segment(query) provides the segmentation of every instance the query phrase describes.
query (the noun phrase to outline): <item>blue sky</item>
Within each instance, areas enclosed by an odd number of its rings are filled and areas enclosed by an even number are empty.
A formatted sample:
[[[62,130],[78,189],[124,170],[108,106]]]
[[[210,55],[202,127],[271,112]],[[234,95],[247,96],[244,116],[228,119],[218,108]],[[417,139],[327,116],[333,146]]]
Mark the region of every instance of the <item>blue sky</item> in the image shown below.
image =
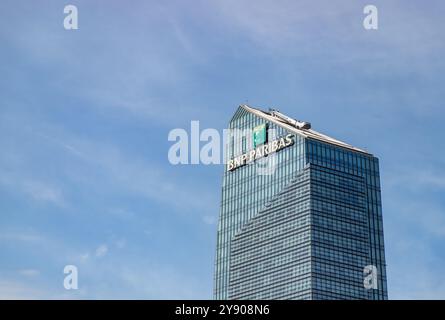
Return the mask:
[[[444,108],[445,4],[441,1],[338,1],[192,1],[130,1],[70,1],[79,9],[79,30],[68,31],[63,28],[63,8],[67,3],[60,1],[14,1],[0,3],[0,271],[0,298],[141,298],[145,299],[174,298],[211,299],[216,230],[223,167],[214,165],[173,166],[168,163],[168,132],[174,128],[190,128],[190,120],[199,120],[201,127],[223,129],[240,102],[266,108],[275,107],[286,114],[311,122],[314,129],[370,151],[380,158],[389,294],[392,299],[445,299],[445,177]],[[369,32],[362,27],[363,9],[366,4],[375,4],[379,10],[379,30]],[[79,291],[68,291],[63,288],[63,266],[73,264],[79,267]]]

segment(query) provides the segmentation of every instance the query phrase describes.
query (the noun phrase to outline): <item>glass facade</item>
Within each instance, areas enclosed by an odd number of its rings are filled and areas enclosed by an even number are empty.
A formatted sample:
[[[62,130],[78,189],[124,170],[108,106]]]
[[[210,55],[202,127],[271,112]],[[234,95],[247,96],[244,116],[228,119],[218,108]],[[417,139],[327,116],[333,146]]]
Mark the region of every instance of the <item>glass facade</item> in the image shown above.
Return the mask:
[[[265,158],[240,167],[235,170],[224,172],[215,264],[214,295],[215,299],[386,299],[387,295],[378,159],[369,154],[308,137],[258,115],[241,106],[230,121],[229,129],[236,129],[233,137],[228,139],[228,157],[231,159],[254,149],[253,140],[241,132],[251,132],[255,127],[267,124],[267,141],[291,133],[295,143]],[[363,270],[366,265],[376,265],[378,273],[377,289],[366,289],[363,284],[364,278]],[[264,171],[263,164],[272,167],[273,171]]]

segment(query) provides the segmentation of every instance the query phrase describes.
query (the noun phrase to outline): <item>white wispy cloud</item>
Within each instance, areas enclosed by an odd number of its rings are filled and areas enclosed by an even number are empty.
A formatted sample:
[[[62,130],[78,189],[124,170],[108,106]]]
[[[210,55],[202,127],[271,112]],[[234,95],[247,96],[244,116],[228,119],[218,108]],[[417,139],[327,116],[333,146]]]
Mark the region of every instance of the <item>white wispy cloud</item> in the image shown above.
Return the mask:
[[[81,155],[82,159],[90,164],[98,167],[102,172],[102,176],[112,182],[107,186],[115,188],[126,189],[130,192],[173,206],[184,206],[190,208],[196,208],[203,209],[207,208],[213,197],[209,194],[203,197],[202,192],[208,193],[204,190],[196,192],[188,186],[183,188],[182,185],[187,181],[178,180],[162,166],[151,162],[147,159],[142,159],[137,154],[129,155],[122,151],[118,146],[107,144],[92,140],[85,140],[64,136],[64,142],[59,142],[59,145],[70,145],[76,152],[72,155],[77,156]],[[98,182],[93,179],[88,179],[83,182],[97,184]],[[176,201],[172,202],[170,196],[174,194]],[[71,150],[64,148],[69,152]],[[93,189],[101,189],[97,187]]]
[[[405,167],[401,168],[396,168],[397,171],[391,172],[387,177],[385,183],[388,187],[403,188],[416,191],[414,190],[420,191],[424,188],[429,190],[433,189],[440,190],[445,188],[445,173],[442,168],[433,167],[429,167],[426,165],[421,168],[415,168],[414,166],[410,168]]]
[[[47,203],[57,206],[62,207],[66,206],[66,202],[64,198],[63,193],[60,187],[54,183],[40,180],[32,175],[23,172],[15,171],[7,171],[0,169],[0,185],[2,185],[10,190],[15,190],[24,195],[29,199],[36,202]]]
[[[22,269],[18,271],[18,273],[24,276],[29,277],[35,277],[39,275],[40,275],[40,271],[36,269]]]
[[[217,217],[216,215],[210,216],[211,215],[207,215],[202,218],[204,223],[210,225],[215,225],[217,222]]]
[[[27,283],[17,281],[5,279],[0,279],[0,300],[10,300],[45,299],[48,293],[40,289],[34,287],[30,287]]]
[[[24,191],[30,195],[34,199],[38,201],[49,202],[59,206],[64,206],[65,204],[61,190],[53,186],[43,183],[39,181],[26,181],[23,185]]]
[[[47,240],[46,239],[43,235],[32,231],[22,230],[21,229],[15,230],[8,230],[3,229],[0,233],[0,241],[6,241],[13,242],[15,241],[29,243],[42,243]]]
[[[101,244],[103,245],[98,246],[95,251],[95,256],[99,258],[104,257],[108,252],[108,246],[105,244]]]

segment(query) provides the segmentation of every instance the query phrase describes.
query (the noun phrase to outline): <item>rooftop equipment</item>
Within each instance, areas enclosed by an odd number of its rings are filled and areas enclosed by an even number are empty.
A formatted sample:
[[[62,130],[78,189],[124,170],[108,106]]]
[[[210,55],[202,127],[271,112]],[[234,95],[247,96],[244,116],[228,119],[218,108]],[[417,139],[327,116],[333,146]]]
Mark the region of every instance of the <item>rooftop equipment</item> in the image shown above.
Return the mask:
[[[310,129],[312,125],[308,122],[296,120],[289,117],[281,113],[277,110],[273,109],[269,109],[269,111],[270,115],[280,120],[281,121],[293,126],[298,129]]]

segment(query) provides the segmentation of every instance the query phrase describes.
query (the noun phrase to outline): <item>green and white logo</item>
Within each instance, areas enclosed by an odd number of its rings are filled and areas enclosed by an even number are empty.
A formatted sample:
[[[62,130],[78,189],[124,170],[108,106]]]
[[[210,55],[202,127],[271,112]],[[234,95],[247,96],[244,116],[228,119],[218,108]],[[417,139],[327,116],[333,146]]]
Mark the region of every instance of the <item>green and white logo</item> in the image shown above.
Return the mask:
[[[253,140],[254,148],[255,148],[260,145],[265,143],[266,141],[266,136],[267,132],[266,128],[266,124],[262,124],[258,126],[256,126],[253,130]]]

